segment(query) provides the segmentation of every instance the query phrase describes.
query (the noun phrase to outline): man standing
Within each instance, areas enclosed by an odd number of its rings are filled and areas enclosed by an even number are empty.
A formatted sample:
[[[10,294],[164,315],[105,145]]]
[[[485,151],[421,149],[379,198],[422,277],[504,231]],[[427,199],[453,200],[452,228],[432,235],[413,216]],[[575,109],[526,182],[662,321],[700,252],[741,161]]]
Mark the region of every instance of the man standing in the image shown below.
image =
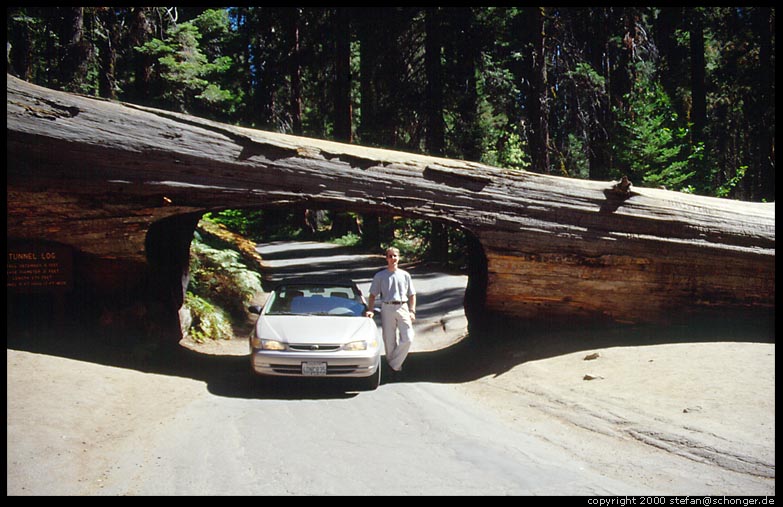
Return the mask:
[[[382,332],[385,348],[386,360],[390,368],[396,372],[400,371],[409,351],[414,335],[412,323],[415,319],[416,293],[410,274],[406,271],[398,267],[399,259],[399,249],[391,247],[387,249],[386,254],[387,268],[379,272],[373,277],[369,291],[369,295],[367,316],[372,317],[376,298],[380,297]],[[396,336],[399,330],[399,342]]]

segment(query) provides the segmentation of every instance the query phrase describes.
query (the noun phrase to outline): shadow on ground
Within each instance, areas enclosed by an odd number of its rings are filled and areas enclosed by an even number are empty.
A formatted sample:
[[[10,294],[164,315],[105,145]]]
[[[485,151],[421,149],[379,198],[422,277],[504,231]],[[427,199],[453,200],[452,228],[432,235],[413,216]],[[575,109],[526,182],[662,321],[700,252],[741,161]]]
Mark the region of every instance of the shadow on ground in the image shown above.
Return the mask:
[[[388,383],[463,383],[487,376],[499,376],[520,364],[580,351],[611,347],[723,341],[774,343],[774,327],[762,320],[735,319],[727,320],[710,319],[666,327],[606,327],[598,329],[550,329],[526,327],[517,323],[496,323],[483,334],[474,334],[447,348],[435,351],[412,353],[406,362],[403,371],[392,380],[384,375],[381,388]],[[205,354],[176,345],[162,347],[133,337],[108,336],[94,330],[79,329],[75,326],[53,329],[43,325],[20,328],[8,327],[7,348],[150,373],[175,376],[203,381],[210,392],[219,396],[254,399],[312,399],[350,397],[357,395],[352,382],[311,379],[269,379],[256,377],[250,372],[249,356]]]

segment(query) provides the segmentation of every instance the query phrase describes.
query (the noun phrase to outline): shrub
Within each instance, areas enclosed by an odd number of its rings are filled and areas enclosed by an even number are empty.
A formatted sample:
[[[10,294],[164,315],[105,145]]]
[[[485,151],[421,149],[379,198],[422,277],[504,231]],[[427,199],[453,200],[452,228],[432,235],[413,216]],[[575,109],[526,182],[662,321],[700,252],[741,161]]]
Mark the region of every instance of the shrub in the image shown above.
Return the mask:
[[[261,278],[258,273],[248,268],[246,264],[242,262],[240,253],[231,249],[218,249],[204,243],[200,240],[194,238],[191,247],[190,271],[191,275],[190,290],[196,295],[208,300],[224,309],[236,317],[244,316],[245,308],[255,295],[262,291]]]
[[[202,342],[207,339],[230,339],[233,333],[232,320],[241,322],[247,317],[246,308],[256,295],[263,291],[260,274],[247,263],[255,264],[258,259],[248,258],[247,252],[241,253],[224,237],[218,237],[208,234],[202,235],[196,232],[190,248],[190,281],[184,304],[190,310],[193,321],[187,333],[197,342]]]
[[[187,332],[192,339],[197,342],[202,343],[208,339],[231,339],[233,332],[229,317],[223,310],[191,292],[186,292],[185,304],[191,313],[192,321],[191,325]]]

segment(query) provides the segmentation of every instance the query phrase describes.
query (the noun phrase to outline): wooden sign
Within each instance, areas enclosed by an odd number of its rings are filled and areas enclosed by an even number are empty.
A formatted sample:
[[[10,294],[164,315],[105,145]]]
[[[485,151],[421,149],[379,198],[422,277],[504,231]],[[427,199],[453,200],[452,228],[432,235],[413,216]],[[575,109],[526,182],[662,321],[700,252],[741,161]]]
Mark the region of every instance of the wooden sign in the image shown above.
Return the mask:
[[[70,247],[58,243],[44,242],[24,241],[22,242],[9,242],[7,249],[7,290],[22,293],[58,291],[64,291],[72,288],[73,280],[73,253]]]

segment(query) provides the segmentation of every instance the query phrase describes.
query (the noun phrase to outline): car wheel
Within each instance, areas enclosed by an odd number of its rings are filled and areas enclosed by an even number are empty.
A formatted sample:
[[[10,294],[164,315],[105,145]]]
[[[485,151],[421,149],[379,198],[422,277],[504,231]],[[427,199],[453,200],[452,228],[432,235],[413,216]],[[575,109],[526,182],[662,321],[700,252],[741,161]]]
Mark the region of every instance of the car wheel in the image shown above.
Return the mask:
[[[362,389],[369,391],[376,390],[380,384],[381,372],[381,368],[380,363],[375,373],[368,377],[361,379],[363,382]]]

